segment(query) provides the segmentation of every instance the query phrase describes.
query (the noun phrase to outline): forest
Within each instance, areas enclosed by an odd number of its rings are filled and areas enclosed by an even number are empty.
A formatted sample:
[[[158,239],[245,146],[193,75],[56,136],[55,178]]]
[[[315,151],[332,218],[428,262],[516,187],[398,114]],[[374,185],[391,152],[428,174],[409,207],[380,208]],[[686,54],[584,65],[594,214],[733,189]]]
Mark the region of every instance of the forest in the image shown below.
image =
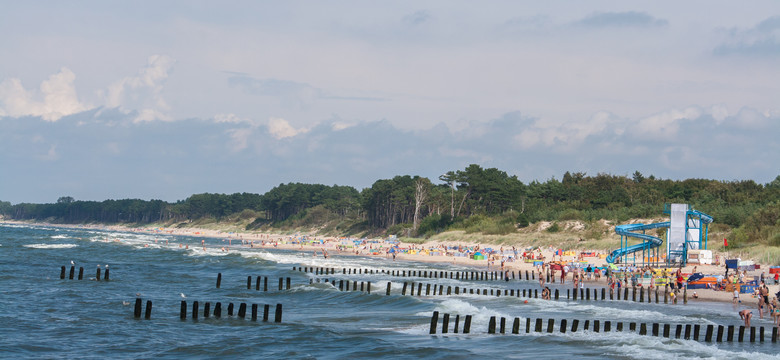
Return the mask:
[[[436,179],[405,175],[375,181],[371,187],[360,190],[347,186],[296,183],[280,184],[264,194],[245,193],[225,194],[196,194],[174,203],[157,200],[130,199],[97,201],[80,201],[68,196],[59,197],[55,203],[40,204],[0,202],[0,213],[7,219],[67,223],[184,224],[206,218],[222,221],[248,219],[247,230],[265,227],[321,226],[334,221],[343,225],[338,228],[343,234],[391,234],[426,237],[452,228],[487,234],[507,234],[534,222],[577,220],[588,222],[604,219],[622,222],[630,219],[659,217],[665,203],[686,203],[714,217],[716,225],[730,232],[731,241],[737,244],[757,241],[780,247],[780,175],[766,185],[750,180],[727,181],[700,179],[672,180],[646,176],[637,171],[630,176],[565,172],[561,178],[525,183],[501,170],[472,164],[462,170],[450,171]]]

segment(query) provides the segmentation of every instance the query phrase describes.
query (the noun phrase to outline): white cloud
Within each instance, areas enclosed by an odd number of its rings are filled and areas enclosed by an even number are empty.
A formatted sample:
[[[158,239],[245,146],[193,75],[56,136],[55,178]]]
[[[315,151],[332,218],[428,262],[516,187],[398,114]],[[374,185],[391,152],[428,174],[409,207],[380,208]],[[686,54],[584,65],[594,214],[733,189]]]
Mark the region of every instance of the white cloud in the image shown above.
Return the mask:
[[[74,85],[75,75],[70,69],[64,67],[57,73],[52,75],[46,80],[42,82],[38,92],[27,91],[19,79],[15,78],[8,79],[0,83],[0,115],[11,116],[39,116],[48,121],[56,121],[64,116],[71,115],[85,110],[89,107],[81,103],[78,99]]]
[[[308,132],[310,129],[304,128],[296,129],[292,126],[285,119],[279,118],[270,118],[268,122],[268,128],[270,133],[273,137],[277,139],[281,139],[295,136],[299,134]]]
[[[106,107],[116,107],[125,112],[136,110],[140,113],[133,121],[171,120],[165,113],[170,109],[162,95],[163,86],[175,63],[174,59],[166,55],[152,55],[147,60],[147,65],[140,69],[137,75],[126,77],[111,84],[105,93],[101,93]]]
[[[660,136],[665,138],[669,138],[677,135],[682,120],[690,120],[695,119],[701,116],[703,112],[701,108],[693,106],[682,110],[674,109],[644,118],[640,119],[636,127],[639,133],[652,136]]]

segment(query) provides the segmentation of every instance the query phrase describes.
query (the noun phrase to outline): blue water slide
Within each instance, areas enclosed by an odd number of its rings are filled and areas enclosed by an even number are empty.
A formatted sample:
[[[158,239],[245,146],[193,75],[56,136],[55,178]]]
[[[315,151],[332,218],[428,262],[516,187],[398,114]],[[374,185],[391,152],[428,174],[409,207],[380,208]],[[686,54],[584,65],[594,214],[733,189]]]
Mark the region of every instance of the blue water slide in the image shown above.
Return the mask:
[[[615,260],[625,255],[651,248],[659,247],[663,242],[662,238],[638,232],[658,228],[669,228],[671,223],[672,222],[659,222],[661,223],[643,224],[635,224],[617,225],[615,231],[618,235],[637,238],[645,241],[642,243],[619,249],[613,251],[605,260],[609,263],[614,263]],[[707,215],[702,213],[703,216],[710,217]],[[702,217],[702,221],[704,221],[704,217]]]
[[[701,219],[702,222],[707,224],[712,223],[714,219],[709,215],[696,210],[692,209],[688,211],[688,215],[692,215],[697,216]]]

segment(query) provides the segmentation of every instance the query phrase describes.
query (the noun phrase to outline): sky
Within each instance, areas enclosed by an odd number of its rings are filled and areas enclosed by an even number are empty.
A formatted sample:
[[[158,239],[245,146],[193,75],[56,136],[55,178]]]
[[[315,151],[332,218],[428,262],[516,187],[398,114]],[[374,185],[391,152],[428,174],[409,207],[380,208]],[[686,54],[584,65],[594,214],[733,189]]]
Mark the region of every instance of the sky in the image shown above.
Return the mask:
[[[50,203],[65,195],[80,200],[139,198],[177,201],[198,193],[263,193],[282,183],[294,182],[350,185],[362,190],[377,180],[402,175],[421,175],[438,183],[439,175],[474,164],[497,168],[526,182],[562,177],[565,171],[630,175],[636,171],[661,178],[772,181],[780,170],[780,2],[686,1],[268,1],[0,1],[0,201]]]

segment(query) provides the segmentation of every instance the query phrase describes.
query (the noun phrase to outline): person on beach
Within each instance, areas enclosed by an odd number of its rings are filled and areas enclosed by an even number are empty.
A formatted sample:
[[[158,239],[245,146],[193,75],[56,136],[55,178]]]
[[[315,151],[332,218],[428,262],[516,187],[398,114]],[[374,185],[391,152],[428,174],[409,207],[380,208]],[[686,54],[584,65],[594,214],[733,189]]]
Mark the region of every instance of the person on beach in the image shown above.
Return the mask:
[[[763,319],[763,311],[765,303],[764,301],[764,297],[760,295],[758,297],[758,309],[760,317],[760,319]]]
[[[750,321],[752,317],[752,311],[746,309],[739,312],[740,318],[744,320],[745,322],[745,326],[746,328],[750,328]]]
[[[543,291],[542,292],[542,299],[546,300],[550,300],[551,296],[550,295],[551,291],[550,291],[549,287],[544,287]]]
[[[560,279],[560,283],[563,284],[565,283],[565,278],[566,274],[569,270],[569,269],[568,265],[565,265],[562,267]]]
[[[733,292],[733,298],[732,303],[734,304],[741,303],[741,301],[739,298],[739,290],[735,285]]]

